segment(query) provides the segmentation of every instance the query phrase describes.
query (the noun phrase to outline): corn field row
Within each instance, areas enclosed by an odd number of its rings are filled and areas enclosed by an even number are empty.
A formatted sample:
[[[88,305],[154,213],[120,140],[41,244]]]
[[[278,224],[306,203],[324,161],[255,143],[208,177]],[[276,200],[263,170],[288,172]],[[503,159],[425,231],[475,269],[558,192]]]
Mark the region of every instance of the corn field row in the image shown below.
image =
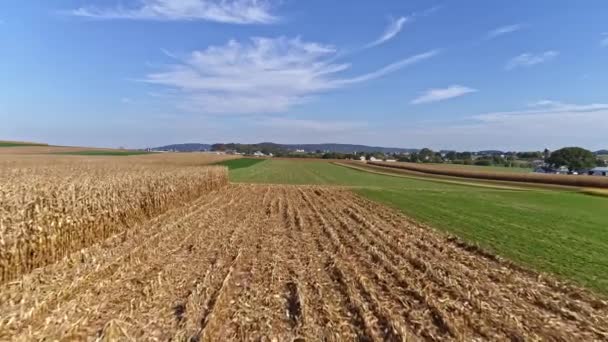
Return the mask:
[[[107,159],[105,163],[98,161],[90,162],[84,159],[55,160],[46,164],[44,158],[36,158],[29,161],[20,157],[20,160],[0,159],[0,232],[0,284],[9,281],[40,267],[53,263],[74,252],[106,239],[154,216],[193,200],[208,192],[219,189],[228,183],[227,169],[220,167],[188,167],[145,165],[128,160]]]

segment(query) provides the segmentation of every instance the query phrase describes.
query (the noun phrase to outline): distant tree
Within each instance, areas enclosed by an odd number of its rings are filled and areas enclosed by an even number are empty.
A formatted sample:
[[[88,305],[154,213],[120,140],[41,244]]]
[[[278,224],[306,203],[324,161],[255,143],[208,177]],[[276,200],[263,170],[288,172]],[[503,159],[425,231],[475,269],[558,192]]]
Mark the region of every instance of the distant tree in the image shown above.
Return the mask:
[[[418,153],[414,152],[410,154],[409,161],[413,163],[417,163],[420,162],[420,158]]]
[[[211,150],[214,151],[225,151],[226,149],[226,148],[225,144],[214,144],[211,146]]]
[[[479,159],[474,162],[474,165],[481,166],[489,166],[493,165],[491,160],[487,159]]]
[[[549,159],[551,155],[551,151],[549,149],[545,148],[543,154],[545,163],[546,162],[548,162],[548,158]]]
[[[543,157],[543,154],[540,152],[519,152],[518,154],[517,152],[517,157],[521,159],[539,159]]]
[[[452,161],[453,161],[457,159],[457,153],[455,151],[451,151],[446,154],[446,159]]]
[[[461,153],[457,153],[457,159],[466,160],[471,160],[472,158],[472,153],[470,152],[463,152]]]
[[[423,148],[423,149],[419,151],[418,156],[419,154],[419,159],[423,162],[432,162],[435,154],[431,149],[427,148]]]
[[[577,147],[566,147],[568,148],[563,148],[552,153],[547,162],[555,167],[567,166],[569,170],[576,170],[595,167],[597,162],[593,153],[585,149]]]

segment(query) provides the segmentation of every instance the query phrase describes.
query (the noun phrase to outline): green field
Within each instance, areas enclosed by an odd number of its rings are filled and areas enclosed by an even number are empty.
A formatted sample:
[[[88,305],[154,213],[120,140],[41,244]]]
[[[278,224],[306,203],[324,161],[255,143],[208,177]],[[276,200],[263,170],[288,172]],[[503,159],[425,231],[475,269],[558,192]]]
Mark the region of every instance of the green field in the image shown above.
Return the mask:
[[[478,187],[379,175],[318,161],[267,160],[252,165],[231,170],[230,177],[233,182],[263,183],[341,185],[355,187],[355,191],[369,198],[400,209],[409,216],[434,227],[459,236],[497,254],[538,270],[553,273],[608,295],[608,198],[588,195],[572,191],[552,190],[530,190],[520,191]]]
[[[264,161],[264,159],[263,159],[238,158],[240,159],[234,159],[220,162],[215,165],[222,165],[226,166],[230,169],[228,170],[233,170],[250,167],[254,165]]]
[[[84,150],[82,151],[64,152],[54,153],[56,154],[69,155],[92,156],[124,156],[139,155],[150,154],[150,152],[140,151],[131,151],[109,150]]]
[[[20,142],[0,141],[0,147],[15,147],[42,146],[47,146],[49,145],[43,144],[34,143]]]

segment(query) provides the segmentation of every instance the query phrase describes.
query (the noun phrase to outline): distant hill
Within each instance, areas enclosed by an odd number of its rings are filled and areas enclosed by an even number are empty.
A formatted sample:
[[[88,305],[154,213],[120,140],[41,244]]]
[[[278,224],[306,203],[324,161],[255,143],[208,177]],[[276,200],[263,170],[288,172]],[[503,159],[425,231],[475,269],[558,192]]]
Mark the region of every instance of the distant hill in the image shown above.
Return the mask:
[[[190,143],[186,143],[182,144],[176,144],[157,147],[150,149],[153,151],[166,151],[187,152],[191,152],[208,151],[212,148],[210,144]]]
[[[229,148],[235,145],[248,146],[259,149],[282,150],[296,151],[297,150],[303,150],[307,152],[314,152],[318,150],[325,152],[348,153],[359,152],[370,153],[374,152],[391,153],[417,152],[419,149],[368,146],[364,145],[340,144],[331,143],[319,144],[278,144],[270,142],[265,142],[257,144],[223,144]],[[152,148],[151,151],[170,151],[185,152],[206,151],[211,150],[214,145],[194,143],[189,143],[185,144],[175,144]],[[216,146],[221,144],[214,144]]]
[[[410,153],[419,151],[419,149],[405,148],[384,147],[360,145],[328,143],[325,143],[323,144],[277,144],[286,149],[293,150],[303,150],[307,152],[313,152],[319,150],[326,152],[348,153],[359,152],[369,153],[373,152],[392,153]]]
[[[47,146],[49,145],[44,143],[30,142],[12,141],[8,141],[0,140],[0,147],[18,147],[27,146]]]
[[[599,155],[608,155],[608,150],[604,149],[605,150],[601,150],[594,152],[594,154]]]
[[[481,150],[483,151],[479,151],[476,153],[483,155],[500,155],[505,154],[505,152],[498,150]]]

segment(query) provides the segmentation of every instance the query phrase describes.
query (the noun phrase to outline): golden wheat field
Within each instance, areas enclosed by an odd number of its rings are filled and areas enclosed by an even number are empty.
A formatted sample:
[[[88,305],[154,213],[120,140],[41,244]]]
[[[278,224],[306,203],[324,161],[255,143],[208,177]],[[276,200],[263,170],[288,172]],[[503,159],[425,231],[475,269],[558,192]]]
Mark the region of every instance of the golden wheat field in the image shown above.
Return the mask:
[[[465,243],[421,225],[390,208],[366,200],[341,187],[228,184],[227,169],[207,166],[204,160],[186,160],[195,156],[168,155],[115,158],[0,159],[2,271],[0,290],[0,340],[205,341],[255,340],[265,341],[542,340],[608,340],[608,302],[591,293],[519,267]]]

